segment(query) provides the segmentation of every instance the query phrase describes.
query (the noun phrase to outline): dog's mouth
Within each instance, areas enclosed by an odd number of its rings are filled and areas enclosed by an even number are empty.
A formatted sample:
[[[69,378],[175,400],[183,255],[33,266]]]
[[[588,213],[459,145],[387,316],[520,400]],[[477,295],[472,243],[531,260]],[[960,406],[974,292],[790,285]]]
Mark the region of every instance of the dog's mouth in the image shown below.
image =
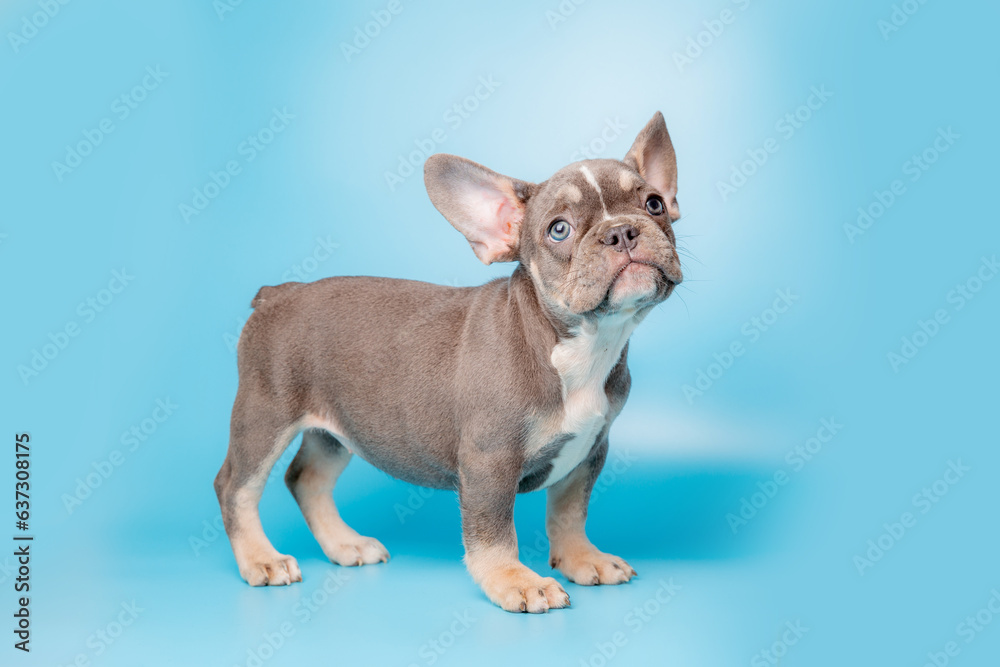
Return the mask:
[[[614,289],[620,278],[627,273],[637,273],[651,269],[655,271],[657,283],[661,282],[671,289],[681,282],[681,275],[670,275],[666,268],[660,264],[652,261],[639,259],[630,258],[616,271],[609,284],[609,291]]]
[[[655,261],[631,258],[619,267],[610,280],[601,306],[606,309],[610,309],[622,302],[630,301],[638,305],[649,304],[665,300],[680,281],[680,275],[673,275],[663,266]]]
[[[612,288],[625,271],[630,270],[639,271],[644,270],[643,267],[650,267],[657,271],[662,279],[668,282],[672,282],[666,274],[662,267],[650,261],[630,259],[620,267],[612,278],[608,289]]]

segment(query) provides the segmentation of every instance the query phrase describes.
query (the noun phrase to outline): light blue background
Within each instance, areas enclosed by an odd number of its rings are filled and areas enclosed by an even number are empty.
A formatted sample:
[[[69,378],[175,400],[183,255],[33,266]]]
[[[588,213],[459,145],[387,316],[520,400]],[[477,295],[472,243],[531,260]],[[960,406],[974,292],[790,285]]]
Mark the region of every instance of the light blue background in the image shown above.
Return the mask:
[[[966,641],[956,626],[984,607],[998,586],[997,328],[1000,280],[989,282],[959,311],[947,298],[1000,249],[996,220],[997,4],[928,2],[885,39],[878,25],[893,15],[893,2],[585,2],[554,23],[558,3],[402,2],[403,10],[349,62],[340,49],[387,3],[243,3],[223,14],[203,2],[70,2],[16,50],[9,39],[40,6],[12,0],[1,10],[0,263],[5,289],[0,377],[6,489],[13,485],[13,434],[32,434],[33,652],[27,657],[11,649],[12,559],[1,560],[2,664],[92,665],[240,665],[287,621],[294,632],[263,664],[603,664],[600,649],[620,630],[627,640],[608,664],[757,665],[790,621],[809,628],[779,665],[921,665],[952,640],[962,652],[949,663],[969,667],[997,664],[1000,618]],[[434,150],[460,154],[522,179],[544,180],[616,119],[626,127],[601,153],[619,158],[654,111],[663,110],[678,153],[686,284],[634,334],[630,354],[634,392],[611,437],[620,466],[593,503],[589,531],[597,545],[631,560],[641,577],[626,586],[593,590],[567,584],[574,607],[540,617],[505,614],[489,605],[462,568],[458,510],[452,494],[439,491],[420,503],[415,490],[355,460],[336,491],[342,513],[359,531],[381,538],[394,557],[388,565],[347,571],[327,563],[276,475],[261,505],[265,528],[279,550],[297,556],[306,581],[290,588],[250,589],[240,579],[227,540],[212,529],[219,512],[210,483],[223,458],[237,376],[232,344],[259,285],[281,283],[299,265],[310,280],[332,275],[382,275],[466,285],[510,272],[509,264],[484,268],[429,203],[418,172],[391,191],[383,175],[439,127],[447,137]],[[547,574],[541,493],[518,499],[518,525],[525,562]],[[188,224],[177,209],[232,159],[242,171]],[[907,191],[853,244],[843,230],[897,178]],[[115,129],[61,182],[51,166],[106,117]],[[862,576],[853,560],[908,510],[917,522]],[[791,478],[735,535],[726,518],[779,470]],[[725,202],[717,184],[771,137],[780,148]],[[949,321],[896,373],[886,358],[941,308]],[[784,456],[816,434],[824,417],[844,425],[815,458],[795,473]],[[275,107],[296,117],[251,163],[239,151],[240,142],[267,125]],[[689,401],[682,390],[736,341],[746,350],[702,395]],[[17,370],[72,321],[80,330],[38,375],[23,381]],[[971,469],[925,514],[911,500],[959,460]],[[915,183],[903,164],[932,145],[940,127],[961,135]],[[70,513],[63,500],[116,449],[125,460]],[[152,416],[158,398],[179,406],[134,452],[121,443],[122,434]],[[742,328],[772,305],[776,290],[790,290],[798,301],[753,342]],[[834,94],[789,138],[775,124],[806,102],[814,85]],[[79,308],[123,269],[135,278],[90,322]],[[125,119],[111,105],[142,82],[147,66],[168,74]],[[443,114],[476,90],[480,76],[501,84],[456,128]],[[726,8],[732,21],[682,68],[674,60]],[[132,601],[142,612],[110,645],[97,638]],[[303,605],[331,574],[348,577],[304,622]],[[12,491],[2,493],[3,535],[13,533]],[[649,600],[670,579],[681,589],[664,607]],[[459,637],[448,635],[455,612],[476,619]],[[319,238],[338,247],[323,261],[312,261]],[[657,611],[639,623],[631,609],[644,605]],[[436,639],[451,645],[442,655],[427,652]]]

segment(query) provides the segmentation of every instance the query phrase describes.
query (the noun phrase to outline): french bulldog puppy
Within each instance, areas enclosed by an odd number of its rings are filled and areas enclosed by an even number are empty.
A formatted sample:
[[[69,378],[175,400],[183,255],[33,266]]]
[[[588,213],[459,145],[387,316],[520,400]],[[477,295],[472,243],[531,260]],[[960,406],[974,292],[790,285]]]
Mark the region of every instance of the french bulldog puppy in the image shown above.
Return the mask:
[[[513,514],[515,494],[546,488],[551,564],[570,581],[582,585],[621,584],[637,574],[625,560],[598,550],[583,530],[591,491],[608,453],[608,432],[629,394],[630,377],[626,362],[629,336],[649,311],[667,298],[683,279],[672,225],[679,217],[675,153],[662,115],[658,112],[640,133],[624,160],[596,159],[572,163],[539,185],[507,177],[460,157],[437,153],[425,162],[425,183],[432,203],[466,238],[482,262],[518,262],[511,275],[477,287],[449,287],[405,280],[368,277],[339,277],[262,288],[252,303],[254,311],[243,329],[238,348],[239,385],[233,409],[228,453],[214,484],[241,576],[252,586],[291,584],[302,579],[296,560],[275,550],[262,529],[257,506],[271,468],[299,432],[304,438],[284,478],[328,559],[345,567],[388,561],[388,552],[378,540],[358,534],[342,520],[331,496],[336,481],[355,453],[385,472],[413,484],[458,491],[466,566],[487,597],[506,611],[536,613],[569,606],[569,597],[556,578],[541,576],[519,562]]]

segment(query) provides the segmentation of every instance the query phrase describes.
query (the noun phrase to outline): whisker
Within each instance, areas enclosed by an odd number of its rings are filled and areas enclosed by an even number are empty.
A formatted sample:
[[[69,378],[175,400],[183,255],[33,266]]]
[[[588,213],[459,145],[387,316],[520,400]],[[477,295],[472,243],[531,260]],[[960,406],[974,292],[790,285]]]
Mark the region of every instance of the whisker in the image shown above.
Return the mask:
[[[700,265],[705,266],[703,262],[694,255],[694,254],[687,250],[678,248],[677,250],[679,254],[685,258],[695,262]]]
[[[683,297],[675,288],[674,294],[679,298],[685,308],[686,314],[690,319],[690,313],[688,305]]]

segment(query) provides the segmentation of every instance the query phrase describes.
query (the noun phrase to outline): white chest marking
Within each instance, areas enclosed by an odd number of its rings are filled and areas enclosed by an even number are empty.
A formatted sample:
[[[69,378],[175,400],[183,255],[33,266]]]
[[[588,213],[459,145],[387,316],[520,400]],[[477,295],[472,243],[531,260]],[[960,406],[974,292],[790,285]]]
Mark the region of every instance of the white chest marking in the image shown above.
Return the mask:
[[[586,458],[600,431],[608,422],[609,405],[605,388],[607,377],[619,359],[623,349],[638,321],[634,311],[627,314],[604,318],[597,325],[575,330],[572,337],[558,343],[553,349],[550,359],[562,381],[563,414],[559,432],[574,435],[572,439],[564,444],[552,463],[551,472],[541,486],[546,487],[561,479]]]
[[[596,190],[600,200],[605,220],[612,218],[608,213],[603,197],[602,191],[594,175],[586,165],[581,165],[580,170],[589,184]]]

